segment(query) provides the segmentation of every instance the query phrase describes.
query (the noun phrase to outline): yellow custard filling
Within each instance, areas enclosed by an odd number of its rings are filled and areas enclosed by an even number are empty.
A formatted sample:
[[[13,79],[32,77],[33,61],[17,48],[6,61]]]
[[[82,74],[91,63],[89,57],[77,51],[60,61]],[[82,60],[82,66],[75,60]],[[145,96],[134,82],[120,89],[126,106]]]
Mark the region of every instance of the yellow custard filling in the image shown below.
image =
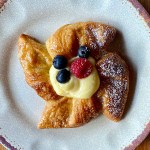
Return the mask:
[[[53,87],[55,91],[58,95],[67,97],[76,98],[84,99],[91,98],[91,97],[98,89],[100,85],[100,79],[97,71],[95,67],[95,63],[94,59],[90,57],[89,60],[93,65],[93,70],[91,74],[88,77],[81,79],[76,78],[72,73],[68,82],[63,84],[58,82],[56,78],[57,75],[59,71],[58,69],[55,69],[53,65],[51,66],[49,74],[50,74],[50,79]],[[67,69],[69,70],[68,67]]]

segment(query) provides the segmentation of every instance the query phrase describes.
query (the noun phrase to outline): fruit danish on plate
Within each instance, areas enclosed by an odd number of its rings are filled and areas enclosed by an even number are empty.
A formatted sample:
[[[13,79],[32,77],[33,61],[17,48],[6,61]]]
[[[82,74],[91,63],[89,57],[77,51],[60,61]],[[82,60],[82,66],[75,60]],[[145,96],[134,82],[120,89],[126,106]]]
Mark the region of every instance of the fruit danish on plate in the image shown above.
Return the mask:
[[[24,71],[25,77],[27,82],[37,93],[41,97],[45,100],[46,104],[43,114],[37,128],[54,128],[75,127],[80,126],[88,122],[102,113],[108,118],[114,121],[119,121],[122,117],[127,99],[129,87],[129,73],[128,68],[124,60],[119,55],[114,52],[110,52],[106,49],[114,40],[116,33],[116,29],[110,26],[96,22],[81,22],[73,24],[67,24],[56,31],[46,42],[46,44],[42,44],[30,36],[23,34],[19,37],[18,45],[19,49],[18,55]]]

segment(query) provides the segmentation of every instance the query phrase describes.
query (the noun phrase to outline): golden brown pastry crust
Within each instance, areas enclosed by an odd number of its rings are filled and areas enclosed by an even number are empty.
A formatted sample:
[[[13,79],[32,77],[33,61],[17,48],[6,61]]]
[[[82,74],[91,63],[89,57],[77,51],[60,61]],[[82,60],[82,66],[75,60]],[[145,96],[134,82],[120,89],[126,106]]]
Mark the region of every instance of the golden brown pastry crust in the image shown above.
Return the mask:
[[[25,75],[26,80],[29,85],[35,90],[36,90],[37,94],[47,101],[53,99],[58,99],[61,97],[57,95],[53,89],[53,88],[50,82],[49,75],[49,69],[52,64],[52,60],[46,49],[45,45],[41,44],[36,40],[29,36],[24,34],[22,34],[19,38],[18,45],[19,49],[18,54],[18,56],[22,65]]]
[[[52,58],[53,58],[57,55],[63,55],[70,59],[71,58],[77,55],[77,51],[80,45],[85,45],[90,48],[92,56],[93,57],[97,60],[99,60],[101,56],[101,52],[100,49],[104,49],[105,48],[112,42],[115,37],[116,33],[116,29],[112,27],[101,23],[95,22],[80,22],[73,24],[69,24],[62,27],[55,32],[46,42],[46,46],[49,53]]]
[[[64,97],[57,101],[47,101],[46,104],[42,117],[38,125],[38,128],[58,128],[67,127],[65,128],[76,127],[82,125],[85,123],[98,116],[100,112],[100,106],[98,109],[98,102],[95,103],[93,99],[73,99]]]
[[[98,72],[100,76],[101,82],[100,88],[95,95],[96,95],[99,100],[101,101],[102,105],[102,111],[104,115],[110,119],[115,121],[119,121],[121,119],[125,106],[128,94],[129,88],[129,73],[128,68],[126,64],[120,56],[115,53],[107,53],[102,59],[98,61],[96,65]]]
[[[128,69],[125,63],[118,55],[113,53],[109,53],[103,49],[107,47],[113,40],[117,31],[114,28],[100,23],[88,22],[81,22],[73,24],[70,25],[66,25],[57,30],[46,42],[46,47],[35,40],[29,36],[23,34],[19,38],[19,58],[23,68],[27,82],[42,98],[46,100],[46,104],[40,123],[38,124],[38,128],[49,128],[72,127],[76,127],[82,125],[87,122],[96,117],[102,112],[107,117],[112,120],[116,121],[120,120],[123,113],[128,93],[129,80]],[[89,99],[77,99],[62,97],[57,95],[53,89],[49,79],[49,70],[52,63],[52,59],[57,55],[65,55],[69,59],[76,55],[78,49],[80,45],[84,45],[88,46],[91,50],[92,56],[96,59],[97,63],[96,65],[101,81],[100,87],[93,97]],[[114,97],[116,93],[118,96]]]

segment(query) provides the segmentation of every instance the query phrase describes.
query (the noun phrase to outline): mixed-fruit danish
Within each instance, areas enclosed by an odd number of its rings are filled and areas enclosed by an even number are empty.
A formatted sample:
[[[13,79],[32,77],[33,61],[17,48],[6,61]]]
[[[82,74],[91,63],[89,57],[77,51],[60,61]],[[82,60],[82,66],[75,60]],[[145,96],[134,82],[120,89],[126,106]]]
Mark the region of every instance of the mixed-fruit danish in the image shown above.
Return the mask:
[[[108,52],[107,47],[114,40],[116,33],[116,29],[107,25],[95,22],[81,22],[73,24],[67,24],[59,29],[46,41],[46,45],[40,43],[30,36],[23,34],[19,37],[19,43],[18,41],[19,50],[18,55],[24,71],[27,83],[37,92],[37,94],[45,100],[46,104],[43,114],[37,128],[49,128],[72,127],[80,126],[98,116],[102,112],[105,116],[114,121],[119,121],[122,117],[128,95],[129,85],[129,73],[128,68],[124,60],[119,55],[114,52]]]

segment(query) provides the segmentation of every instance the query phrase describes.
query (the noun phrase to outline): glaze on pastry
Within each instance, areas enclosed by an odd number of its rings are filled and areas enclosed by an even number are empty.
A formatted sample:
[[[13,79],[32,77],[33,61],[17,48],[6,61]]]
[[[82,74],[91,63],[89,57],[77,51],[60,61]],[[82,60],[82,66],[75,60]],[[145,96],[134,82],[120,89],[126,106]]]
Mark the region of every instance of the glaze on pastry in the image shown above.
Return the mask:
[[[19,49],[18,55],[24,71],[26,80],[27,82],[37,93],[40,96],[45,100],[46,104],[43,114],[37,128],[52,128],[75,127],[80,126],[94,118],[98,116],[102,112],[105,116],[114,121],[119,121],[122,117],[126,102],[128,94],[129,86],[129,73],[128,68],[126,64],[122,58],[118,54],[111,52],[111,53],[107,51],[107,47],[114,39],[116,34],[116,30],[112,27],[107,25],[95,22],[78,22],[80,23],[70,24],[66,25],[57,30],[46,42],[46,46],[40,43],[31,37],[27,35],[23,34],[19,37],[18,45]],[[78,79],[73,75],[73,70],[71,73],[71,65],[68,63],[75,59],[78,59],[78,49],[82,46],[87,47],[90,51],[90,56],[88,56],[87,60],[95,60],[91,63],[93,68],[88,76],[83,79],[82,78]],[[58,85],[54,84],[57,82],[56,77],[58,73],[61,69],[57,69],[53,67],[53,61],[56,56],[61,56],[65,57],[68,61],[67,67],[63,69],[70,71],[70,76],[65,83],[59,83],[59,87],[60,86],[64,87],[66,94],[62,89],[57,91]],[[94,73],[95,70],[95,76],[91,79],[95,82],[90,81],[87,85],[91,87],[94,85],[98,87],[89,94],[80,94],[80,90],[77,89],[81,86],[75,83],[85,80],[91,81],[86,79],[90,78]],[[76,88],[77,93],[70,94],[68,89],[76,91],[72,87]]]

